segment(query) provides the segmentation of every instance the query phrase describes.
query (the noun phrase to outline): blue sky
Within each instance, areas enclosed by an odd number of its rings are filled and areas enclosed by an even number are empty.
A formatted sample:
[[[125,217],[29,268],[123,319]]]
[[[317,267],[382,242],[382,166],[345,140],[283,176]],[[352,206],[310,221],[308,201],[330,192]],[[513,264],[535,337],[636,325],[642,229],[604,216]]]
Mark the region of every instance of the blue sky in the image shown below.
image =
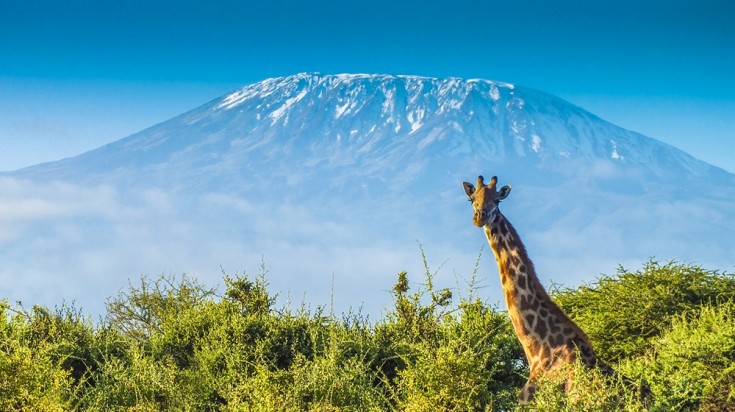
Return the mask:
[[[677,146],[706,161],[735,173],[735,23],[735,5],[731,0],[607,1],[580,0],[540,1],[447,0],[265,1],[156,1],[152,0],[86,1],[0,0],[0,170],[9,170],[78,154],[118,139],[196,107],[237,88],[262,79],[308,71],[327,73],[381,73],[493,79],[539,89],[562,97],[614,123]]]

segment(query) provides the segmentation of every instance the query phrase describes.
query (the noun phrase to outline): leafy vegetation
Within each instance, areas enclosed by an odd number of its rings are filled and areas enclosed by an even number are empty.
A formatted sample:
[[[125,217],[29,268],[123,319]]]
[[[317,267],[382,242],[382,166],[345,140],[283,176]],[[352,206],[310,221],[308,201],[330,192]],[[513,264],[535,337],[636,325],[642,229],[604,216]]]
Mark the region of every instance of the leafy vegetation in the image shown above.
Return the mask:
[[[554,290],[553,297],[586,330],[602,357],[635,382],[647,382],[655,397],[645,406],[630,387],[578,365],[574,367],[575,384],[563,394],[554,378],[542,383],[533,406],[517,407],[516,397],[528,374],[522,352],[506,314],[484,303],[472,288],[459,299],[459,291],[433,288],[434,274],[427,269],[422,286],[414,288],[405,272],[399,273],[393,289],[393,305],[382,319],[370,323],[358,312],[338,316],[319,310],[276,308],[274,296],[268,290],[265,271],[253,279],[245,275],[226,276],[222,294],[188,277],[144,278],[108,301],[105,321],[94,323],[73,306],[50,309],[0,303],[0,410],[33,411],[481,411],[545,410],[576,411],[648,410],[657,411],[735,411],[735,276],[675,262],[660,264],[651,260],[635,273],[621,268],[617,274],[574,289]]]
[[[617,362],[625,358],[642,355],[651,350],[660,336],[670,329],[673,319],[683,316],[689,318],[698,316],[702,307],[717,306],[735,300],[735,275],[704,269],[698,266],[669,262],[663,265],[651,260],[638,271],[630,272],[620,267],[616,275],[600,277],[594,284],[558,291],[552,294],[555,300],[583,329],[594,342],[596,350],[601,357],[611,362]]]

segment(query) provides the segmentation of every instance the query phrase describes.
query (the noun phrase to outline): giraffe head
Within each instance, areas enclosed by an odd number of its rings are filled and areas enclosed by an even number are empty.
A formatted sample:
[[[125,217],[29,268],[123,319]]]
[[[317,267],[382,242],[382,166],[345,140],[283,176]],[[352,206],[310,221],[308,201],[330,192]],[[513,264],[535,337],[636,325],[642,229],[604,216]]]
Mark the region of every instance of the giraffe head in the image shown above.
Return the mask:
[[[503,186],[498,192],[496,187],[497,183],[497,176],[492,177],[489,184],[485,184],[483,176],[478,176],[477,187],[468,182],[463,182],[464,189],[469,198],[474,210],[473,223],[480,228],[486,225],[498,207],[499,202],[507,197],[512,189],[510,185]]]

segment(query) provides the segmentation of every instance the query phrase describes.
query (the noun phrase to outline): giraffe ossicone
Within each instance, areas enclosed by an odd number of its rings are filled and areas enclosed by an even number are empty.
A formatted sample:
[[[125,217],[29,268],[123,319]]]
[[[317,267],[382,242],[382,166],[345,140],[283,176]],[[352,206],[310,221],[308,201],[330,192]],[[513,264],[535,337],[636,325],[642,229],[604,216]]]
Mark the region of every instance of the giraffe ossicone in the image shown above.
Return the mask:
[[[574,364],[578,357],[587,367],[600,369],[605,375],[614,375],[615,371],[598,359],[588,338],[581,328],[564,313],[549,296],[537,277],[533,264],[516,230],[499,210],[499,202],[508,197],[512,186],[507,186],[497,189],[497,177],[493,176],[488,184],[485,184],[483,176],[478,176],[477,187],[470,183],[463,181],[463,187],[473,207],[473,224],[483,228],[496,260],[510,319],[523,349],[530,368],[529,378],[519,397],[521,404],[531,401],[538,387],[537,382],[540,377]],[[642,388],[643,396],[648,397],[647,388]],[[567,388],[572,382],[571,375],[567,380]]]

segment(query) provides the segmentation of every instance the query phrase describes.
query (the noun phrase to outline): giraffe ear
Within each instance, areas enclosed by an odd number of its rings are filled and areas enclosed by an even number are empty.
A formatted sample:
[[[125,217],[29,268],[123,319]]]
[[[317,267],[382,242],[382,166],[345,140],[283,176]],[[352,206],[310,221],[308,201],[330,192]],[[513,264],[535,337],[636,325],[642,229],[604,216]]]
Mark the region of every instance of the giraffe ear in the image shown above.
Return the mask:
[[[463,182],[463,186],[466,194],[467,194],[468,197],[471,197],[473,194],[475,190],[475,188],[471,183],[467,182]]]
[[[505,185],[507,186],[503,186],[498,193],[498,200],[502,200],[506,198],[510,193],[512,188],[510,185]]]

